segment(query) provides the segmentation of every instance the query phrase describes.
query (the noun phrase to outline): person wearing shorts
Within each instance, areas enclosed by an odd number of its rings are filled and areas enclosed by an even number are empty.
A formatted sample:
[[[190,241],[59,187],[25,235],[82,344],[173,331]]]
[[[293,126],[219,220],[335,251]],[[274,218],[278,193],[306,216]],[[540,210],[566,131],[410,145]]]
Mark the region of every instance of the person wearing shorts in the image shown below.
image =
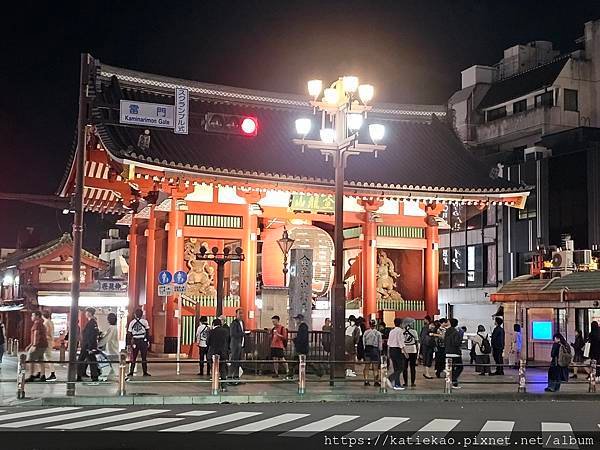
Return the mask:
[[[271,356],[274,366],[274,371],[273,378],[279,378],[279,362],[282,362],[285,370],[286,375],[289,371],[289,367],[285,359],[285,348],[287,344],[288,336],[288,331],[284,326],[280,324],[280,317],[276,315],[272,317],[273,327],[271,331],[271,342],[270,346]]]
[[[47,347],[48,347],[47,334],[42,318],[42,314],[39,310],[32,313],[31,343],[28,348],[27,359],[30,363],[30,375],[26,380],[27,382],[42,381],[46,381],[45,376],[41,374],[44,366],[43,362]],[[37,366],[38,372],[34,373]]]
[[[51,315],[50,311],[46,310],[42,313],[44,326],[46,330],[48,345],[46,349],[45,356],[45,361],[52,361],[52,353],[54,334],[54,324],[51,319]],[[54,365],[52,362],[48,362],[44,365],[46,370],[47,368],[50,374],[47,378],[46,376],[46,381],[51,381],[56,380]],[[46,372],[44,369],[44,376]]]
[[[363,372],[364,382],[364,386],[369,386],[369,370],[372,370],[374,383],[375,386],[380,386],[378,374],[381,353],[383,345],[383,341],[382,334],[377,330],[376,321],[372,319],[369,324],[370,328],[366,329],[362,337],[364,348],[364,357],[365,363]]]

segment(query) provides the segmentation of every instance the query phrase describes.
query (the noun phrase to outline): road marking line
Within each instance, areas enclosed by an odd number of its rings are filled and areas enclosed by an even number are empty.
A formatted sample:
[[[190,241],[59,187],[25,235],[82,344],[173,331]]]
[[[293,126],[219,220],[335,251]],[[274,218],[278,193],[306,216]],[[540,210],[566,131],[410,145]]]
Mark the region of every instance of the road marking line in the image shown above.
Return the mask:
[[[187,432],[199,430],[212,427],[231,422],[244,419],[262,414],[262,412],[239,412],[213,418],[182,425],[161,430],[161,432]]]
[[[285,433],[283,433],[279,436],[293,436],[295,435],[310,436],[329,429],[341,424],[351,421],[359,417],[355,415],[334,415],[329,417],[291,430]]]
[[[504,421],[488,420],[481,429],[480,433],[511,433],[514,427],[515,423],[514,421]]]
[[[0,424],[0,427],[19,428],[30,426],[65,421],[63,420],[75,419],[81,417],[96,415],[113,412],[121,411],[123,408],[99,408],[101,409],[86,410],[73,413],[41,418],[9,423],[7,424]]]
[[[434,419],[417,431],[417,434],[422,432],[431,433],[442,433],[446,434],[456,427],[460,422],[460,420],[450,419]]]
[[[194,411],[190,411],[176,414],[176,416],[187,416],[196,417],[211,414],[217,412],[215,411],[210,411],[192,410]]]
[[[384,417],[363,426],[357,429],[347,436],[351,436],[359,434],[363,436],[368,433],[371,434],[382,433],[386,432],[390,430],[396,426],[401,424],[411,419],[402,417],[401,417]]]
[[[81,409],[78,407],[55,407],[57,408],[42,409],[10,414],[0,416],[0,421],[7,421],[12,419],[16,419],[24,417],[29,417],[42,415],[55,413],[59,413],[67,411]]]
[[[239,426],[222,432],[225,433],[248,434],[274,427],[275,426],[286,423],[308,416],[310,414],[297,413],[299,414],[291,413],[286,413],[278,416],[269,418],[256,422]]]
[[[155,418],[146,420],[143,421],[130,423],[111,427],[103,428],[102,431],[131,431],[140,429],[144,428],[153,427],[174,422],[184,420],[184,418]]]
[[[147,409],[145,410],[135,411],[127,413],[108,416],[86,420],[82,421],[56,425],[46,428],[49,429],[61,429],[68,430],[84,428],[109,423],[122,421],[162,413],[169,412],[169,410],[151,409]]]
[[[570,445],[566,444],[566,445],[555,444],[552,442],[556,437],[562,441],[565,437],[572,436],[574,437],[571,424],[567,422],[542,422],[541,424],[543,444],[542,448],[566,448],[577,449],[580,447],[576,444]],[[558,434],[553,436],[553,432]]]

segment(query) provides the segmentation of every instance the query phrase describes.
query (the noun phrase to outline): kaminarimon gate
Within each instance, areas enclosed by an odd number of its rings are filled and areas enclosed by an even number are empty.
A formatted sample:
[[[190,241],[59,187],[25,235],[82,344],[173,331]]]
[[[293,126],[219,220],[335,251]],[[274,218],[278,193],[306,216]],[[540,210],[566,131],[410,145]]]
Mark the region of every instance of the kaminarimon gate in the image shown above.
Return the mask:
[[[87,212],[120,214],[119,224],[129,226],[129,315],[140,306],[150,322],[155,349],[176,352],[178,296],[158,297],[157,276],[162,269],[188,272],[187,292],[182,296],[183,334],[189,337],[196,315],[215,316],[215,265],[196,259],[201,246],[242,248],[245,260],[226,264],[224,314],[230,318],[241,305],[248,329],[269,326],[270,310],[261,311],[263,293],[283,285],[283,254],[278,245],[285,226],[296,247],[313,249],[313,278],[314,316],[329,317],[328,302],[333,280],[333,166],[319,152],[305,151],[295,144],[294,119],[311,116],[319,124],[307,97],[200,83],[102,65],[97,78],[98,91],[92,105],[92,122],[87,128],[84,201]],[[454,135],[443,108],[375,103],[365,122],[384,123],[386,151],[350,158],[346,167],[344,209],[346,293],[348,309],[369,318],[383,310],[418,319],[438,312],[438,227],[449,226],[439,215],[448,203],[463,204],[477,212],[492,204],[523,208],[528,190],[491,175],[490,170],[475,159]],[[167,116],[175,101],[175,88],[189,89],[189,133],[177,134],[162,121],[147,121],[145,108],[168,107],[158,112]],[[245,135],[240,129],[239,117],[252,117],[258,125],[256,135]],[[68,196],[74,191],[74,162],[63,181],[61,195]]]

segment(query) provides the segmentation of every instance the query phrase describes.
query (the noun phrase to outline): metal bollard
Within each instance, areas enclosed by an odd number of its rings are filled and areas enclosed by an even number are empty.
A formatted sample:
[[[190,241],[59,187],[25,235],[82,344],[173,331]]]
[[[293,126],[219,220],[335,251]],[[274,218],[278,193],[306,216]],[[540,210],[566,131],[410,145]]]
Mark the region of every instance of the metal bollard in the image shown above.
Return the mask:
[[[590,366],[589,387],[589,392],[596,392],[596,375],[597,361],[593,359],[590,362]]]
[[[452,358],[447,357],[446,359],[445,366],[445,380],[444,393],[449,394],[453,393],[452,392]]]
[[[220,355],[216,354],[212,356],[211,381],[212,381],[211,388],[211,394],[217,396],[215,395],[219,395],[220,387]]]
[[[303,395],[305,394],[306,382],[306,355],[300,354],[299,357],[299,368],[298,389],[298,393],[299,395]]]
[[[388,373],[387,375],[388,370],[387,357],[383,354],[380,359],[380,393],[386,393],[387,391],[387,379]]]
[[[27,355],[23,353],[19,357],[17,368],[17,399],[25,399],[25,380],[26,370],[25,368]]]
[[[519,375],[518,384],[518,392],[522,392],[525,393],[526,391],[526,361],[524,360],[520,360],[519,362],[518,377]]]
[[[12,338],[8,338],[7,341],[7,348],[6,350],[8,355],[11,356],[12,356],[13,340]]]
[[[12,355],[14,356],[18,356],[19,348],[19,340],[15,338],[14,340],[13,338],[13,350]]]
[[[66,348],[64,338],[62,341],[61,339],[59,350],[59,360],[62,364],[63,363],[65,362],[66,354]]]
[[[126,396],[126,385],[127,363],[127,350],[121,349],[119,356],[119,396]]]

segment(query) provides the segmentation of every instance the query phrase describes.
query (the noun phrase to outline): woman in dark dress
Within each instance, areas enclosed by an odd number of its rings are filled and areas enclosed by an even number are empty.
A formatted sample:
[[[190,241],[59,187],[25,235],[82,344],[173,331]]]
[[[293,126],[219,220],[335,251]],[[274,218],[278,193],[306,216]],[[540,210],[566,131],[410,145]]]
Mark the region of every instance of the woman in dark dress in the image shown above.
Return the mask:
[[[583,338],[581,330],[576,330],[575,341],[571,345],[573,348],[574,353],[573,362],[579,364],[583,363],[584,359],[584,354],[583,356],[584,350],[585,342]],[[574,366],[572,378],[577,378],[577,374],[578,368]]]
[[[600,327],[597,321],[593,321],[591,324],[591,329],[590,333],[588,337],[588,342],[590,342],[590,346],[589,357],[590,360],[596,360],[597,363],[600,362]],[[595,376],[598,377],[600,376],[600,365],[598,363]]]
[[[551,352],[551,364],[548,373],[548,387],[544,388],[546,392],[558,392],[562,383],[568,382],[569,378],[569,366],[563,367],[559,365],[559,358],[561,347],[566,351],[570,353],[570,348],[567,342],[560,332],[554,335],[554,343]]]

